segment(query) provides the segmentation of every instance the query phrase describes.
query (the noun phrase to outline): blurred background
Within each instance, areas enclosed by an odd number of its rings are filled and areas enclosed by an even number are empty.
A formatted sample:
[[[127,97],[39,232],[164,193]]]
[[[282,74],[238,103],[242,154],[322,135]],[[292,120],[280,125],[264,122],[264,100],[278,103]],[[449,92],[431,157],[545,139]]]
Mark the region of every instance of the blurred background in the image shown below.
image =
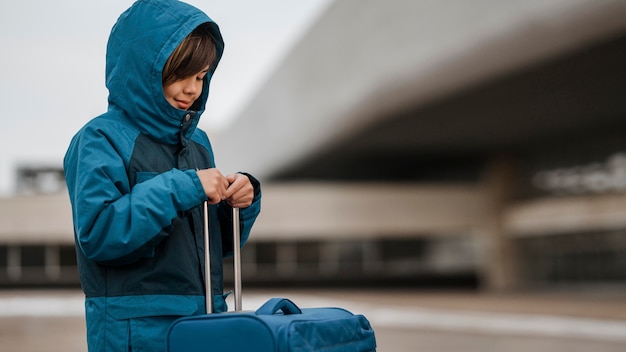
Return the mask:
[[[243,256],[244,285],[262,297],[266,289],[317,293],[335,303],[337,298],[376,317],[383,351],[526,350],[530,348],[543,351],[623,350],[626,345],[626,43],[626,2],[617,0],[443,1],[421,0],[358,1],[352,0],[287,2],[278,0],[265,3],[193,1],[221,25],[227,50],[212,85],[208,109],[201,126],[209,132],[219,168],[225,173],[246,170],[263,181],[263,207]],[[3,50],[0,80],[3,125],[0,167],[3,188],[0,203],[0,286],[8,300],[15,291],[32,298],[35,292],[69,292],[71,303],[79,292],[70,212],[61,163],[67,142],[81,125],[107,108],[103,80],[104,50],[110,26],[131,1],[50,3],[32,0],[20,4],[1,4]],[[402,335],[371,308],[392,296],[397,318],[404,307],[561,317],[550,328],[518,316],[488,316],[488,324],[503,326],[512,321],[523,323],[503,332],[510,340],[483,338],[494,332],[466,327],[455,330],[419,321],[439,321],[451,311],[420,311],[406,318]],[[519,338],[560,330],[551,336],[561,342]],[[452,315],[449,321],[481,322],[478,316]],[[78,72],[70,72],[78,52],[81,63]],[[49,18],[51,12],[65,14],[61,22]],[[55,37],[37,24],[50,25]],[[36,20],[24,23],[23,11]],[[449,343],[450,331],[455,333],[457,343]],[[30,42],[43,51],[31,51]],[[306,295],[304,302],[318,302]]]

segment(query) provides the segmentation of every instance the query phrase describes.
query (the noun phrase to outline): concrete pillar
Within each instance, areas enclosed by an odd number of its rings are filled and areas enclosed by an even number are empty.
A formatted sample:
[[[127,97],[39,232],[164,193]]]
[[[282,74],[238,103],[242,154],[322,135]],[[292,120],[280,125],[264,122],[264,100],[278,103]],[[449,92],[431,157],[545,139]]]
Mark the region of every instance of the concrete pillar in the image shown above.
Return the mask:
[[[486,290],[497,291],[512,290],[520,286],[520,278],[518,272],[518,257],[513,240],[504,230],[502,214],[515,195],[518,185],[518,176],[514,160],[510,158],[498,158],[488,165],[485,179],[485,183],[490,214],[486,223],[484,233],[485,257],[483,262],[482,279],[483,286]]]
[[[60,255],[60,249],[58,245],[47,245],[45,248],[45,273],[47,278],[52,281],[56,281],[60,278],[61,274]]]
[[[276,246],[277,255],[276,268],[277,275],[280,277],[289,277],[295,275],[298,269],[297,247],[295,243],[277,243]]]
[[[325,243],[321,245],[320,249],[320,253],[319,268],[320,275],[327,277],[331,277],[339,273],[340,248],[338,243],[330,241]]]
[[[21,247],[18,245],[9,245],[7,251],[7,273],[10,280],[15,281],[19,281],[22,276],[21,253]]]

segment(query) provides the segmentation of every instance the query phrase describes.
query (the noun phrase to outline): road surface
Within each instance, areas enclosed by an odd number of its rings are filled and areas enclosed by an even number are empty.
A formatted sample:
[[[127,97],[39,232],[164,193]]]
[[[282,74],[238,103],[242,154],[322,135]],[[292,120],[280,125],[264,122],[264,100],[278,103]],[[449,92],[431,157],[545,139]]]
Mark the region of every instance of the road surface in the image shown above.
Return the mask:
[[[244,310],[256,309],[268,298],[276,296],[289,298],[302,307],[339,306],[367,316],[375,330],[380,352],[450,352],[454,351],[473,352],[495,351],[512,352],[621,352],[626,351],[626,293],[582,294],[530,294],[500,295],[469,292],[435,292],[403,290],[394,291],[388,290],[274,290],[270,291],[251,290],[244,292]],[[63,351],[68,352],[86,351],[82,293],[78,291],[0,291],[0,351],[13,352]]]

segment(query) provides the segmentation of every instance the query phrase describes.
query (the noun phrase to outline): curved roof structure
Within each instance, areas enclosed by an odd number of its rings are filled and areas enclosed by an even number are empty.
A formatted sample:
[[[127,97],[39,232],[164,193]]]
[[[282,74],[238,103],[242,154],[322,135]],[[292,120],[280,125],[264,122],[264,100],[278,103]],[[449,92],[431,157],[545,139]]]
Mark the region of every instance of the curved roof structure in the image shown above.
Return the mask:
[[[344,0],[335,2],[293,49],[241,113],[229,130],[213,138],[221,168],[235,171],[243,167],[263,179],[276,180],[305,179],[411,179],[416,173],[410,168],[414,163],[446,159],[455,163],[518,148],[532,148],[537,142],[586,131],[600,124],[623,127],[626,105],[621,97],[626,89],[626,2],[585,0],[523,1],[478,0],[470,2],[415,1],[407,0],[373,1]]]

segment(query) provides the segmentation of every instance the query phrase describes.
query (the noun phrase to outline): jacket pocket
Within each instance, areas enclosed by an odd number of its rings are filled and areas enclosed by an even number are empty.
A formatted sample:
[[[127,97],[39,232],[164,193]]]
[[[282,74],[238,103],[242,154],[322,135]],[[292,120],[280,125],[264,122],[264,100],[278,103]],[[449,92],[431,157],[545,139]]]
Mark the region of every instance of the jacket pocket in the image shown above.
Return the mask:
[[[143,296],[109,297],[106,304],[107,318],[107,329],[117,330],[110,336],[116,336],[118,341],[109,343],[126,344],[125,351],[147,351],[152,352],[165,351],[167,332],[173,321],[181,317],[199,314],[203,312],[203,298],[194,296],[154,295]]]
[[[141,171],[137,172],[136,173],[136,184],[138,184],[148,180],[158,175],[160,173],[156,172]]]
[[[129,319],[129,334],[128,339],[129,343],[128,350],[134,352],[155,352],[166,351],[168,331],[173,322],[181,316],[152,316],[154,317],[140,318]]]
[[[108,315],[117,320],[121,320],[145,317],[168,316],[187,316],[202,313],[203,305],[203,297],[191,296],[163,295],[149,295],[145,296],[131,296],[111,297],[107,298],[106,308]]]

